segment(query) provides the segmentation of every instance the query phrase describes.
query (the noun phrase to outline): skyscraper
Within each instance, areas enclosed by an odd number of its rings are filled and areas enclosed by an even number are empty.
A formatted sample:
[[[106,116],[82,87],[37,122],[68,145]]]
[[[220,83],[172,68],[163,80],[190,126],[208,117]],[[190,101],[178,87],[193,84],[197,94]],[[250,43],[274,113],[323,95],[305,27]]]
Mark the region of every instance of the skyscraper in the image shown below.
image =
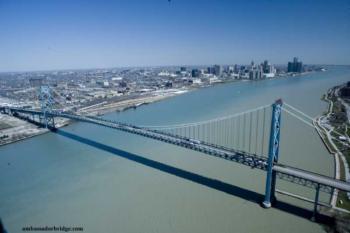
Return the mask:
[[[200,71],[197,69],[192,69],[192,73],[191,71],[192,77],[199,77],[200,75]]]
[[[239,72],[239,67],[236,63],[234,66],[234,73],[238,74]]]
[[[265,73],[269,73],[270,69],[270,65],[268,61],[266,60],[265,60],[262,65],[263,69],[264,74]]]
[[[294,57],[293,62],[288,62],[288,66],[287,71],[289,73],[301,73],[303,71],[303,67],[302,62],[299,62],[297,57]]]
[[[262,79],[263,77],[263,67],[261,65],[257,66],[253,65],[249,71],[249,79],[251,80],[255,80]]]
[[[214,68],[212,67],[207,67],[207,73],[210,74],[214,74]]]
[[[222,72],[222,67],[219,65],[214,65],[214,74],[217,76],[221,76]]]

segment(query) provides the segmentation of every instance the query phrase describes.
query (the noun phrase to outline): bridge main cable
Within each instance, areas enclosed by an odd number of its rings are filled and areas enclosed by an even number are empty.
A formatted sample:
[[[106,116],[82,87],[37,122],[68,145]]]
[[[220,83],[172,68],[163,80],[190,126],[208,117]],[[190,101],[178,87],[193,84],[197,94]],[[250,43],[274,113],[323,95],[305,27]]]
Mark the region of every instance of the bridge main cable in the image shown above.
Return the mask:
[[[139,127],[151,129],[167,129],[182,128],[186,127],[202,125],[203,124],[207,124],[233,118],[243,115],[260,110],[266,108],[271,107],[271,104],[267,105],[265,105],[257,108],[242,112],[230,115],[224,117],[220,117],[213,119],[202,121],[195,122],[182,124],[166,125],[140,125]]]

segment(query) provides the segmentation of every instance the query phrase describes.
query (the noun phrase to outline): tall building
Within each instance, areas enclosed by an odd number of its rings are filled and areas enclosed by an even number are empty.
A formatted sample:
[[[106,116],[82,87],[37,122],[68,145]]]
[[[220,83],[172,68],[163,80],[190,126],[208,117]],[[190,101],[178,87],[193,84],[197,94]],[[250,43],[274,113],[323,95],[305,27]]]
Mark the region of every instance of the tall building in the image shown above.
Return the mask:
[[[186,67],[180,67],[180,71],[183,72],[187,71],[186,70]]]
[[[222,72],[222,67],[219,65],[214,65],[214,74],[217,76],[221,76]]]
[[[287,71],[289,73],[301,73],[303,70],[303,66],[301,60],[299,63],[298,58],[294,57],[293,62],[288,62],[288,66]]]
[[[249,71],[249,79],[252,80],[256,80],[260,79],[261,75],[262,74],[258,71],[260,70],[254,69],[253,69]]]
[[[264,74],[274,74],[276,71],[273,65],[272,65],[267,61],[269,60],[266,60],[261,64],[262,68]]]
[[[234,73],[238,74],[239,72],[239,67],[236,63],[234,66]]]
[[[249,71],[249,79],[251,80],[255,80],[262,79],[263,77],[263,70],[262,66],[252,66],[250,70]]]
[[[212,67],[208,67],[207,69],[207,73],[210,74],[214,74],[214,68]]]
[[[262,65],[263,69],[263,72],[266,73],[271,73],[269,72],[270,70],[270,65],[268,61],[266,60],[265,60]]]
[[[200,71],[197,69],[192,69],[192,73],[191,71],[192,77],[199,77],[200,75]]]

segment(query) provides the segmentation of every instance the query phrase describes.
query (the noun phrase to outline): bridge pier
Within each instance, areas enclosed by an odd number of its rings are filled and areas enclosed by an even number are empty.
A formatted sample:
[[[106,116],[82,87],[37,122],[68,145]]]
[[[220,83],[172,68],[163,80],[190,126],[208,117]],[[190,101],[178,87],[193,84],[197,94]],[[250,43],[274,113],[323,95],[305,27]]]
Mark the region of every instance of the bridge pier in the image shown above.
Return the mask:
[[[273,166],[278,160],[279,145],[280,137],[280,130],[281,114],[282,100],[277,100],[272,107],[272,115],[270,135],[269,146],[268,162],[267,169],[266,183],[265,192],[265,198],[262,204],[266,208],[270,208],[272,204],[270,203],[275,201],[276,172],[273,170]]]
[[[277,177],[276,179],[277,174],[276,171],[273,170],[272,172],[271,187],[271,204],[273,205],[277,199],[275,194],[276,192],[276,183]]]
[[[313,215],[311,219],[312,221],[316,221],[317,215],[318,210],[317,212],[319,198],[320,184],[317,184],[316,189],[315,197],[314,206]]]
[[[45,127],[49,128],[48,127],[52,129],[55,129],[55,122],[54,117],[50,117],[48,121],[48,125]]]
[[[55,124],[54,117],[50,116],[49,117],[45,111],[44,114],[41,116],[39,116],[39,122],[46,128],[50,128],[54,129],[55,128]]]

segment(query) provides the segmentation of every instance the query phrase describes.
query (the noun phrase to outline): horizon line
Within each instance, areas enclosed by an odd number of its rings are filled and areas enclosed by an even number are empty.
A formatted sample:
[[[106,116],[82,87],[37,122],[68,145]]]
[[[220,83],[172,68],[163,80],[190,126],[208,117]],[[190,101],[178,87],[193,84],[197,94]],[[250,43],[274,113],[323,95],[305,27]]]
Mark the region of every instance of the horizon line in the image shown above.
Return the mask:
[[[151,68],[182,67],[209,67],[215,65],[228,66],[237,65],[241,66],[243,65],[245,66],[250,64],[224,64],[212,63],[214,64],[190,65],[183,65],[185,64],[179,65],[142,65],[138,66],[134,65],[126,66],[102,67],[82,68],[69,68],[47,69],[40,69],[36,70],[36,69],[31,70],[7,71],[0,71],[0,74],[9,73],[26,73],[43,72],[47,72],[68,71],[76,71],[89,70],[110,69],[117,69],[144,68]],[[313,66],[350,66],[350,64],[316,64],[307,63],[302,65]],[[275,66],[287,66],[287,64],[272,64]]]

